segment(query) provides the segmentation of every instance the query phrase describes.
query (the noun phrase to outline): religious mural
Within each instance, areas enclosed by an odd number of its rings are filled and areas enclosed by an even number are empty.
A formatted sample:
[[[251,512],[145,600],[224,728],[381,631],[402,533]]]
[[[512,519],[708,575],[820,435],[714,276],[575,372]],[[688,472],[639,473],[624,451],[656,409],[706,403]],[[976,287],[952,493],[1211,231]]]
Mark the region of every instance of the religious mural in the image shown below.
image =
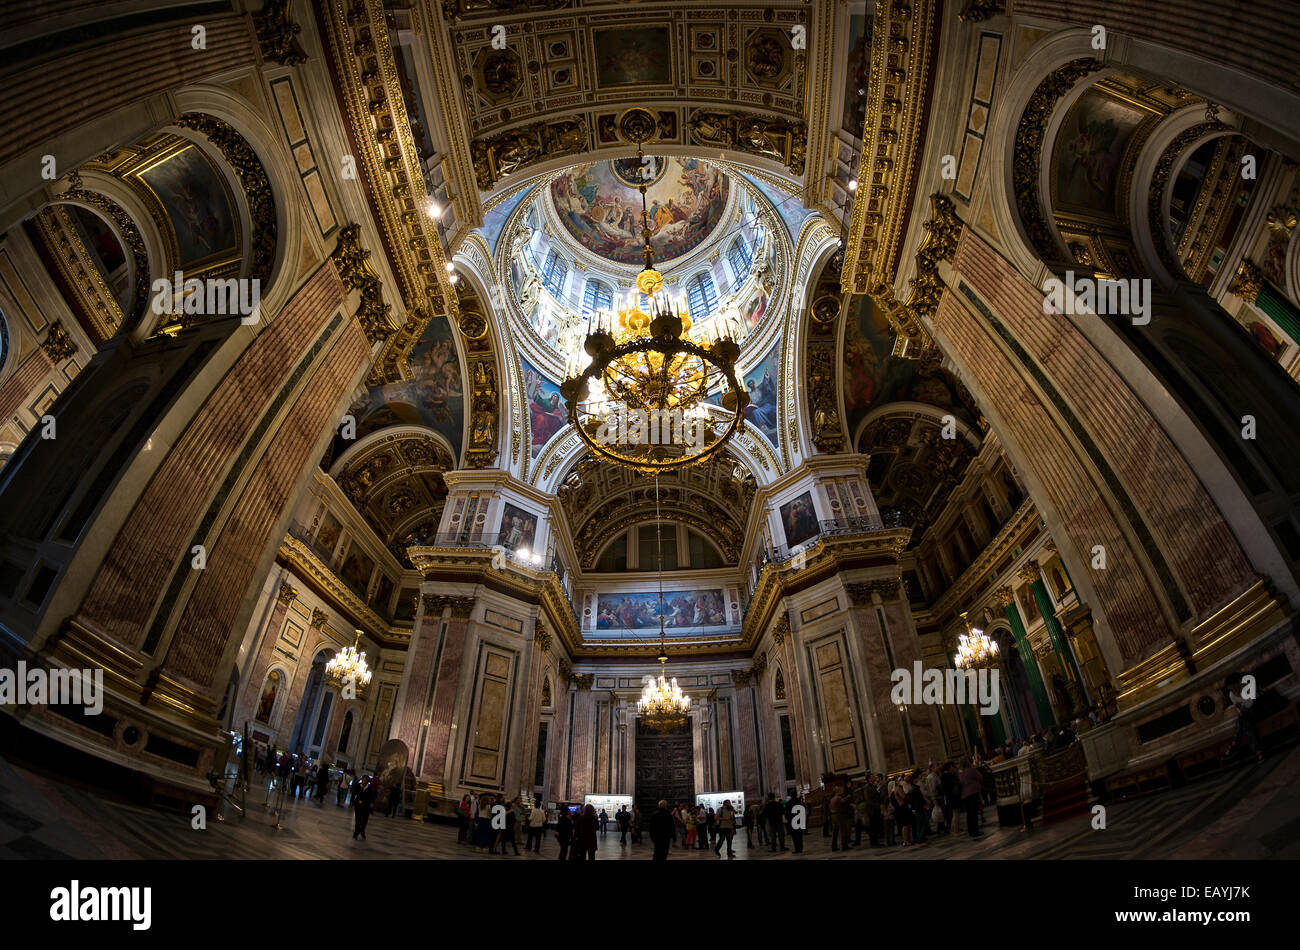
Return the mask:
[[[598,629],[657,629],[659,625],[659,594],[654,592],[600,594],[598,601],[596,625]],[[722,626],[726,625],[726,613],[722,590],[718,589],[663,593],[664,626],[668,628]]]
[[[366,395],[348,410],[357,419],[357,439],[386,426],[398,424],[418,424],[432,429],[445,436],[458,456],[461,447],[464,405],[463,377],[449,327],[444,317],[437,316],[432,319],[410,356],[411,379],[369,387]]]
[[[509,503],[504,504],[500,533],[500,543],[509,551],[524,549],[531,551],[535,539],[538,519],[536,515],[519,508]]]
[[[668,27],[628,29],[623,28],[593,31],[597,84],[602,87],[633,85],[661,85],[671,83],[671,44]]]
[[[792,548],[818,535],[820,528],[810,491],[804,493],[780,507],[780,517],[784,530],[787,546]]]
[[[1115,212],[1116,176],[1124,150],[1133,132],[1147,115],[1144,111],[1127,105],[1094,89],[1089,89],[1070,110],[1060,131],[1054,153],[1054,184],[1057,205],[1063,209],[1111,214]]]
[[[215,169],[196,146],[188,146],[167,156],[161,161],[139,173],[139,177],[155,195],[165,211],[177,240],[179,256],[177,265],[183,268],[201,262],[233,256],[238,252],[238,232],[227,189]]]
[[[780,341],[778,339],[771,347],[762,361],[744,376],[744,382],[750,398],[750,403],[745,410],[746,421],[757,429],[775,446],[779,445],[778,414]]]
[[[579,165],[565,171],[551,183],[553,205],[564,226],[582,246],[599,255],[624,264],[642,263],[641,197],[637,187],[644,181],[647,186],[646,199],[650,219],[651,241],[658,264],[692,251],[714,230],[728,201],[729,180],[718,168],[695,159],[647,157],[644,166],[634,159]]]
[[[536,456],[547,441],[567,423],[567,409],[557,384],[546,377],[526,361],[522,361],[530,424],[532,456]]]
[[[851,298],[846,315],[844,347],[844,392],[846,416],[850,433],[856,433],[858,426],[872,408],[891,402],[908,401],[923,402],[949,411],[968,425],[974,425],[979,417],[968,394],[964,393],[950,374],[939,368],[923,368],[920,361],[892,356],[892,331],[866,295],[856,295]]]

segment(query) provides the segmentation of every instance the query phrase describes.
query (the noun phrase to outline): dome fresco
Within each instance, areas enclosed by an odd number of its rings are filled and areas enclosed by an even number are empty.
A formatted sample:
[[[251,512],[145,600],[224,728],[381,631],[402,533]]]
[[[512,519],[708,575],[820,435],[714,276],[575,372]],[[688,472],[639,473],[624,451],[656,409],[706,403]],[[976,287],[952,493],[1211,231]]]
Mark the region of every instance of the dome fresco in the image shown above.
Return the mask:
[[[715,230],[726,207],[730,182],[718,167],[696,159],[646,157],[643,164],[632,158],[579,165],[565,171],[551,183],[551,195],[556,213],[564,226],[583,247],[607,259],[624,264],[641,264],[641,199],[638,186],[643,177],[647,185],[646,201],[650,214],[651,240],[657,263],[669,261],[693,250]]]

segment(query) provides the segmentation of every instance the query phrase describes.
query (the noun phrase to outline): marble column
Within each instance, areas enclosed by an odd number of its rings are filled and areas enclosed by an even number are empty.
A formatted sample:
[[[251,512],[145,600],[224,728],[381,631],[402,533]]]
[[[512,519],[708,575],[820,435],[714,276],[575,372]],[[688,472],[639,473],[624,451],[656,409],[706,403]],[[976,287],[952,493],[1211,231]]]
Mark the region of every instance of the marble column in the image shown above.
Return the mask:
[[[578,674],[573,677],[576,694],[573,722],[572,751],[569,797],[572,801],[581,802],[584,796],[593,792],[592,764],[593,760],[594,699],[591,692],[595,677],[590,674]]]
[[[303,639],[303,648],[299,655],[292,679],[286,686],[290,691],[288,700],[282,711],[276,726],[275,736],[280,746],[287,748],[292,737],[300,706],[305,694],[313,659],[319,647],[308,647],[314,641],[318,642],[321,628],[328,618],[326,614],[318,609],[313,609],[308,630]]]
[[[242,680],[241,698],[236,707],[234,721],[235,729],[242,729],[245,723],[252,724],[263,686],[288,609],[298,595],[298,591],[286,582],[282,582],[277,595],[277,602],[262,633],[262,640],[253,662]]]
[[[735,745],[738,752],[738,780],[740,789],[748,800],[757,800],[762,792],[759,774],[759,758],[755,728],[754,686],[752,682],[754,675],[751,670],[737,670],[732,672],[736,702]]]
[[[474,606],[474,598],[433,595],[421,595],[431,600],[433,609],[450,611],[440,658],[438,662],[424,755],[417,771],[422,781],[427,781],[436,786],[445,796],[448,792],[446,772],[456,724],[454,720],[462,663],[469,627],[469,618]]]
[[[1026,633],[1012,590],[1005,587],[995,592],[996,597],[1002,606],[1011,625],[1013,634],[1022,662],[1040,720],[1047,726],[1055,725],[1055,717],[1042,678],[1041,672]]]

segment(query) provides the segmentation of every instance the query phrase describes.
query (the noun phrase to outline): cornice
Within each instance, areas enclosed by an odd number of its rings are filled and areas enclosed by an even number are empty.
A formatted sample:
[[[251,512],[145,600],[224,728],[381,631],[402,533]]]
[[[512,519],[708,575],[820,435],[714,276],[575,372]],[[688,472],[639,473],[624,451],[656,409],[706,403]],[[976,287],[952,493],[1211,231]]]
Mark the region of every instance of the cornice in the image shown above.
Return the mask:
[[[335,576],[303,542],[293,536],[287,536],[281,541],[276,561],[291,570],[353,625],[362,629],[382,647],[404,647],[409,643],[410,633],[390,627],[381,617]]]
[[[917,175],[916,165],[925,133],[937,25],[935,19],[937,0],[876,0],[867,108],[862,139],[860,182],[850,224],[842,287],[847,292],[877,296],[892,287],[898,270],[900,246],[913,201]]]

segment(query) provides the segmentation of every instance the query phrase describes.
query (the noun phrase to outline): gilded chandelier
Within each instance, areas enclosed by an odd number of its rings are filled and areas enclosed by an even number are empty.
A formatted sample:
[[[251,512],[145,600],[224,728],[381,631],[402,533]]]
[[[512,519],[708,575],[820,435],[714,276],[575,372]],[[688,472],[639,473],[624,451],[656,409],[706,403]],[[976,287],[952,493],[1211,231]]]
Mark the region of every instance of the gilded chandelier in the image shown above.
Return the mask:
[[[568,407],[568,419],[594,456],[651,474],[701,463],[714,456],[742,425],[749,398],[736,376],[735,362],[739,354],[739,319],[733,314],[718,314],[703,325],[693,322],[682,299],[671,300],[664,288],[664,277],[655,269],[644,182],[638,188],[641,194],[644,266],[631,290],[620,296],[613,312],[596,312],[590,320],[584,349],[589,361],[574,353],[560,391]],[[719,390],[725,421],[709,405],[711,393]],[[640,139],[636,156],[645,159]]]
[[[373,675],[365,661],[365,652],[357,652],[362,631],[358,628],[353,646],[346,647],[329,660],[325,669],[325,680],[331,687],[342,688],[350,682],[353,686],[358,697],[364,694],[370,683]]]
[[[995,667],[1000,661],[999,647],[996,641],[979,628],[971,628],[967,616],[967,612],[962,611],[960,615],[966,625],[967,633],[960,635],[954,664],[960,669],[977,669]]]
[[[663,624],[661,617],[661,649],[658,658],[661,664],[661,675],[657,678],[648,678],[638,702],[638,713],[648,726],[659,732],[667,732],[682,727],[687,721],[691,698],[682,692],[675,677],[670,682],[666,677],[666,653]]]

